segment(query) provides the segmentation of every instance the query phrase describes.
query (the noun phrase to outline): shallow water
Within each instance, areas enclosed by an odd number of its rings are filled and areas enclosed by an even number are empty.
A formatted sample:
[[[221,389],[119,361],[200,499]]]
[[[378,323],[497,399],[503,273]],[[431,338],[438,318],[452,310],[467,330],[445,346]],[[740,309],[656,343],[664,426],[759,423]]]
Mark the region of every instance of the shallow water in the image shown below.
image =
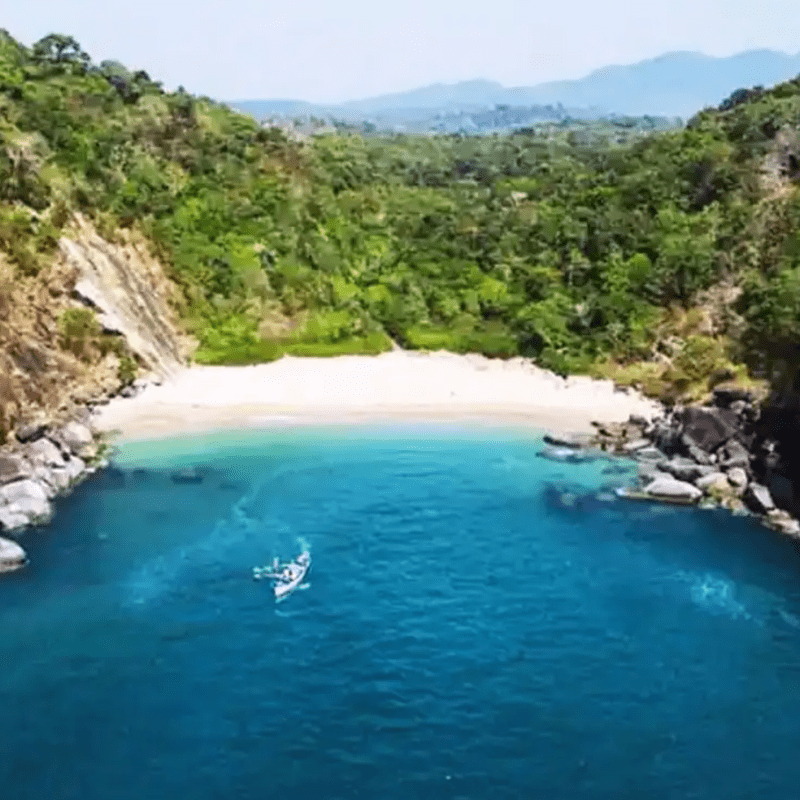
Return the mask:
[[[2,796],[15,799],[260,798],[288,791],[295,798],[678,798],[786,798],[795,796],[800,774],[794,734],[800,711],[800,560],[793,544],[748,521],[721,513],[625,503],[606,493],[627,476],[604,472],[609,463],[561,464],[536,457],[542,442],[523,432],[498,428],[480,432],[442,425],[249,431],[246,442],[229,433],[125,446],[114,465],[62,503],[54,525],[25,537],[32,567],[0,582],[0,735]],[[314,560],[307,587],[276,607],[266,583],[251,581],[251,567],[294,555],[307,544]],[[170,471],[196,465],[205,475],[200,484],[174,484]]]

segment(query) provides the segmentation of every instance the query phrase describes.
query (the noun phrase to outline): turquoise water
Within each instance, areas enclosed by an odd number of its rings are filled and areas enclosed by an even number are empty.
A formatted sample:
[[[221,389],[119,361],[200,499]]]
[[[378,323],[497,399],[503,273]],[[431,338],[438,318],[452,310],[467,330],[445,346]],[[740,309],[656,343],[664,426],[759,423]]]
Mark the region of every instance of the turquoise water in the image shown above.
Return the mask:
[[[541,441],[520,431],[420,425],[248,432],[246,443],[232,433],[126,446],[115,458],[116,469],[95,477],[62,503],[54,525],[25,537],[32,567],[0,582],[0,787],[9,800],[74,800],[265,798],[283,792],[300,799],[664,798],[792,798],[800,782],[796,732],[800,711],[800,561],[793,545],[746,520],[719,513],[616,502],[603,491],[627,480],[606,463],[560,464],[537,457]],[[251,581],[252,566],[295,555],[309,545],[314,560],[307,587],[276,607],[267,584]],[[201,484],[174,484],[169,472],[195,464],[205,475]]]

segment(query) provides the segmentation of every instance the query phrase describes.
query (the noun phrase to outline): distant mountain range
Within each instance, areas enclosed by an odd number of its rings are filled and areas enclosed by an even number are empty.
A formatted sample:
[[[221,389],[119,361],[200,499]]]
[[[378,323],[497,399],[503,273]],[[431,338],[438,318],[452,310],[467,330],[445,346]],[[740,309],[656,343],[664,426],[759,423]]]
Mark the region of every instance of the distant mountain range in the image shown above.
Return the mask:
[[[436,84],[404,92],[351,101],[335,106],[318,105],[299,100],[247,100],[230,102],[230,106],[262,119],[314,117],[352,122],[363,120],[382,126],[436,129],[446,129],[466,124],[472,114],[502,106],[531,109],[528,119],[557,119],[566,116],[594,118],[611,115],[676,117],[687,118],[706,106],[717,105],[738,88],[760,85],[767,87],[796,76],[800,73],[800,57],[770,50],[754,50],[720,58],[693,52],[674,52],[626,66],[609,66],[596,70],[581,79],[546,83],[530,87],[505,87],[493,81],[475,80],[450,85]]]

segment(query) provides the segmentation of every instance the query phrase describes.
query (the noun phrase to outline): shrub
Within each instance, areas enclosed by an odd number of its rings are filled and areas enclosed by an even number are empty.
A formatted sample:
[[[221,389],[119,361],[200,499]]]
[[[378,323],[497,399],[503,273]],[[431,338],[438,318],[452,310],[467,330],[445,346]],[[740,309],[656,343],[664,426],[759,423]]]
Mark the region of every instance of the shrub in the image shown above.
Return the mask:
[[[60,316],[58,322],[61,337],[60,344],[62,348],[71,352],[77,357],[85,360],[89,358],[91,346],[96,343],[101,333],[101,330],[94,311],[88,308],[68,308]]]

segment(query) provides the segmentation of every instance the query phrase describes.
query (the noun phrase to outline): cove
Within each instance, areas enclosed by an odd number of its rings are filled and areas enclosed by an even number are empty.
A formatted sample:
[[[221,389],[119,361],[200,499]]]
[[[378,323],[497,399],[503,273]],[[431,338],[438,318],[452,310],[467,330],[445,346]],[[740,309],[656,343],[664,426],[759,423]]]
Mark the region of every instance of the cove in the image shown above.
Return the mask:
[[[782,798],[794,796],[800,777],[794,734],[800,711],[800,562],[793,542],[724,512],[625,503],[608,491],[627,480],[604,461],[565,465],[540,458],[541,436],[522,429],[405,423],[392,426],[313,427],[233,432],[127,444],[114,456],[113,469],[97,474],[61,502],[53,525],[24,537],[32,567],[0,582],[0,742],[0,786],[13,799],[260,798],[286,792],[297,798],[610,798]],[[276,606],[267,587],[250,579],[251,566],[294,555],[302,544],[312,549],[309,587]],[[175,484],[170,475],[190,467],[203,474],[202,483]]]

